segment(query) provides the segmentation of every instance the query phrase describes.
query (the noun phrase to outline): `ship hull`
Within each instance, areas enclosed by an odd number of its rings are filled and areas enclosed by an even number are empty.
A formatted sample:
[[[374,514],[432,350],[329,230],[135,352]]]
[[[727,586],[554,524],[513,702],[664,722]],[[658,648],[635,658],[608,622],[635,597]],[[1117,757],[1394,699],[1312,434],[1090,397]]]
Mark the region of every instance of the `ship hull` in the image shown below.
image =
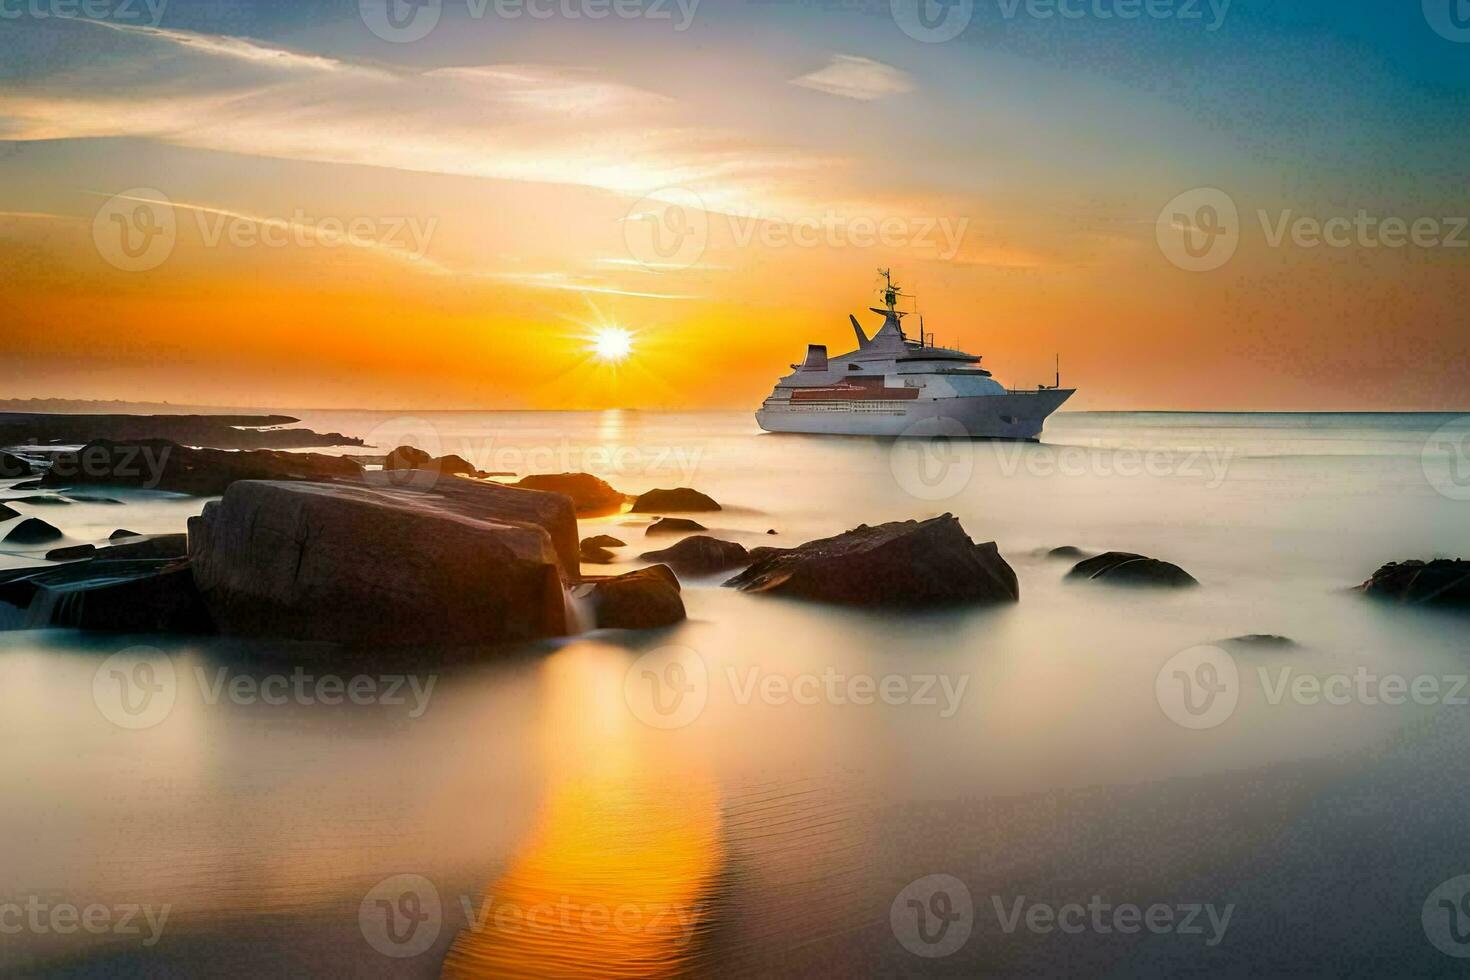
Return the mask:
[[[1074,393],[1075,389],[1044,389],[1033,392],[892,402],[789,402],[772,400],[755,413],[758,424],[765,431],[827,435],[857,435],[928,438],[949,437],[1031,440],[1039,438],[1046,419]]]

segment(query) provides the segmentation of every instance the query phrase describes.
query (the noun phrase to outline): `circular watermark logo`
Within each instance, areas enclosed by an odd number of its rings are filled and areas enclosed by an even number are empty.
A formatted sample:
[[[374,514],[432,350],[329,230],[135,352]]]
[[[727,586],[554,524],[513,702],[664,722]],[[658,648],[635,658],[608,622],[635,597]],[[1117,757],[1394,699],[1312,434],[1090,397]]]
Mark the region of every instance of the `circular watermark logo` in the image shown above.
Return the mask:
[[[419,955],[428,950],[437,940],[443,924],[443,906],[438,890],[428,878],[417,874],[397,874],[381,880],[364,897],[359,908],[359,925],[362,934],[372,948],[388,957],[405,958]]]
[[[974,14],[974,0],[890,0],[890,10],[892,18],[902,31],[912,39],[926,43],[938,43],[950,40],[960,35],[969,26]]]
[[[176,669],[168,656],[155,648],[144,646],[133,646],[114,654],[101,663],[93,676],[92,691],[94,702],[104,717],[120,727],[135,730],[153,727],[166,719],[174,706],[178,685]]]
[[[385,457],[384,468],[364,472],[364,481],[377,486],[405,487],[413,489],[428,489],[438,481],[440,474],[436,467],[417,467],[411,464],[443,456],[442,441],[436,426],[428,420],[415,417],[396,417],[380,423],[366,434],[365,444],[383,449]],[[400,448],[410,450],[395,460],[387,460],[388,456]],[[393,464],[400,468],[389,468]]]
[[[1181,269],[1193,272],[1206,272],[1220,268],[1230,261],[1239,246],[1241,229],[1238,210],[1234,200],[1222,190],[1207,187],[1189,190],[1173,198],[1159,213],[1156,223],[1156,239],[1161,251],[1170,262]]]
[[[1448,40],[1458,43],[1470,43],[1470,3],[1465,0],[1422,0],[1423,12],[1426,20],[1434,31]]]
[[[1421,466],[1427,481],[1442,496],[1459,501],[1470,501],[1470,416],[1462,416],[1440,427],[1427,440],[1421,452]]]
[[[906,428],[890,449],[890,469],[899,488],[919,500],[936,501],[951,498],[965,490],[971,482],[975,463],[975,444],[965,426],[952,416],[938,416],[918,420]]]
[[[1239,671],[1233,657],[1217,646],[1199,645],[1179,652],[1168,659],[1157,673],[1155,691],[1158,704],[1169,719],[1184,728],[1200,730],[1217,727],[1231,717],[1238,702],[1240,691]]]
[[[708,700],[709,678],[707,666],[698,651],[682,646],[665,646],[642,655],[629,666],[624,678],[624,698],[634,715],[649,726],[662,729],[682,728],[693,722],[703,711]]]
[[[175,211],[169,198],[156,188],[138,187],[121,192],[107,199],[95,214],[92,231],[94,244],[99,254],[107,263],[125,272],[143,272],[158,268],[172,255],[177,239],[177,225]]]
[[[699,261],[708,245],[710,225],[708,213],[700,196],[684,187],[668,187],[646,196],[634,204],[622,220],[625,244],[631,257],[648,268],[657,271],[675,271],[689,268]]]
[[[951,955],[966,944],[973,928],[974,914],[972,897],[966,885],[959,879],[949,874],[932,874],[911,882],[895,897],[890,910],[890,923],[894,935],[905,948],[916,955],[927,958],[937,958]]]
[[[380,39],[394,43],[411,43],[425,38],[437,27],[443,12],[443,0],[359,0],[360,17],[371,32]]]
[[[1470,875],[1461,875],[1443,882],[1433,890],[1425,900],[1421,913],[1422,926],[1429,941],[1444,954],[1458,958],[1470,957]]]

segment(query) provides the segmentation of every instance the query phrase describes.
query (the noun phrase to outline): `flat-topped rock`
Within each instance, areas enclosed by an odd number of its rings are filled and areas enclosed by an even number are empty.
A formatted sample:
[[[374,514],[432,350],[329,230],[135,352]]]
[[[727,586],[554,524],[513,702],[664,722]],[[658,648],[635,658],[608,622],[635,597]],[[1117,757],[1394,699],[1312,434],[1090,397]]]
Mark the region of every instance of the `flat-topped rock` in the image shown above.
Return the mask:
[[[563,585],[578,574],[576,523],[571,502],[565,496],[457,479],[403,487],[241,480],[189,522],[189,552],[201,594],[221,632],[352,643],[460,645],[512,641],[565,634],[568,626]]]
[[[628,497],[599,478],[587,473],[562,473],[558,474],[540,474],[528,476],[511,485],[523,489],[562,493],[571,498],[580,516],[600,516],[620,511]]]
[[[710,497],[698,491],[687,488],[674,488],[670,489],[654,489],[637,496],[631,508],[632,513],[656,513],[718,511],[722,509],[720,505]]]
[[[838,535],[805,543],[797,547],[767,551],[747,569],[724,584],[744,591],[772,593],[847,605],[913,608],[1017,600],[1020,592],[1016,575],[992,542],[976,544],[951,514],[924,521],[893,522],[872,527],[865,525]]]
[[[231,484],[243,480],[360,480],[363,469],[350,459],[319,454],[263,450],[235,452],[210,449],[193,449],[162,440],[148,440],[126,443],[97,440],[74,452],[58,454],[51,469],[41,479],[46,487],[71,487],[82,485],[130,486],[201,496],[222,495]]]
[[[1132,553],[1108,552],[1077,563],[1067,574],[1066,579],[1081,581],[1099,581],[1111,584],[1135,585],[1155,587],[1182,588],[1198,586],[1198,581],[1180,567],[1168,562]]]
[[[671,534],[697,532],[707,530],[704,525],[690,519],[680,518],[661,518],[648,525],[645,531],[645,535]]]
[[[609,550],[605,548],[584,543],[580,547],[580,562],[590,564],[608,564],[613,562],[616,556]]]
[[[1470,561],[1458,559],[1436,559],[1431,561],[1413,560],[1389,563],[1380,567],[1359,588],[1365,595],[1406,604],[1463,608],[1470,607]]]
[[[642,553],[639,558],[669,565],[677,574],[704,575],[727,571],[748,564],[750,557],[744,546],[705,535],[696,535],[684,539],[668,548]]]

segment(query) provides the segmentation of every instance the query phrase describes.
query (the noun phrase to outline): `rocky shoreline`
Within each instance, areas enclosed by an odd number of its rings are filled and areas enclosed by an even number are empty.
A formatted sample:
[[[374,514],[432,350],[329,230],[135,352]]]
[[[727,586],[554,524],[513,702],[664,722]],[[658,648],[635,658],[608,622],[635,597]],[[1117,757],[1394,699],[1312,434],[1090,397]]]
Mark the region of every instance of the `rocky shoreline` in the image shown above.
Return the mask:
[[[95,439],[48,459],[0,452],[7,477],[41,493],[0,499],[5,545],[27,551],[63,540],[62,532],[27,508],[81,501],[122,503],[74,487],[143,488],[213,498],[183,533],[143,536],[119,528],[107,542],[72,544],[44,551],[45,565],[0,572],[0,628],[65,627],[123,632],[215,633],[381,647],[491,645],[571,635],[585,628],[650,629],[685,619],[680,578],[727,575],[722,585],[748,593],[891,611],[1020,601],[1020,579],[993,542],[975,543],[953,515],[867,526],[795,546],[751,548],[704,533],[704,525],[668,512],[717,513],[722,505],[697,490],[679,487],[626,495],[587,473],[531,475],[511,484],[494,481],[458,457],[434,458],[405,446],[387,453],[378,469],[351,457],[259,450],[192,449],[164,439],[125,441]],[[1470,562],[1441,559],[1385,564],[1357,589],[1364,595],[1404,604],[1460,608],[1470,605]],[[1199,588],[1200,582],[1177,564],[1129,552],[1091,554],[1066,545],[1038,554],[1074,562],[1064,577],[1071,582],[1149,589]],[[674,544],[637,555],[646,566],[614,576],[583,574],[582,564],[610,564],[625,541],[605,534],[579,541],[578,519],[618,513],[649,515],[644,534],[676,537]],[[1261,637],[1236,637],[1229,641],[1263,646]]]

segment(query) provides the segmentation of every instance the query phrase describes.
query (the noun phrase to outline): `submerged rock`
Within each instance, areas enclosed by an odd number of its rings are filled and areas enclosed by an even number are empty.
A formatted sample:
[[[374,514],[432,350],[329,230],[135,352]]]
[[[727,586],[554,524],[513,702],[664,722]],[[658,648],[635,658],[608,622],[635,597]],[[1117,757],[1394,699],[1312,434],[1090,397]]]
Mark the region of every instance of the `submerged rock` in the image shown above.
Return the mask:
[[[1389,563],[1380,567],[1359,588],[1366,595],[1407,604],[1464,608],[1470,606],[1470,561],[1458,559],[1436,559],[1431,561],[1413,560]]]
[[[596,516],[618,512],[627,500],[626,496],[601,479],[586,473],[563,473],[559,474],[541,474],[528,476],[511,486],[524,489],[565,494],[571,498],[579,515]]]
[[[83,503],[89,503],[109,505],[122,505],[123,502],[114,498],[94,495],[82,494],[68,494],[65,499],[72,502]]]
[[[645,535],[685,533],[707,530],[704,525],[690,519],[678,518],[661,518],[648,525],[645,531]]]
[[[0,478],[17,478],[31,476],[36,472],[34,467],[25,460],[8,452],[0,451]]]
[[[610,551],[604,548],[583,542],[580,551],[580,559],[582,563],[593,564],[608,564],[614,561],[616,556]]]
[[[232,451],[187,448],[164,440],[143,440],[127,443],[96,440],[75,452],[58,454],[54,464],[41,480],[46,487],[64,487],[82,484],[142,487],[199,496],[222,495],[231,484],[243,480],[359,480],[362,474],[361,466],[349,459],[327,455],[268,450]]]
[[[95,556],[98,550],[94,544],[83,544],[51,550],[44,557],[50,561],[72,561],[85,558],[91,558]]]
[[[25,544],[41,544],[60,539],[64,537],[62,532],[45,521],[35,518],[27,518],[11,529],[4,539],[4,543]]]
[[[25,497],[11,498],[7,502],[17,504],[23,504],[31,506],[68,506],[70,501],[61,497],[52,495],[30,495]]]
[[[1198,586],[1198,581],[1180,567],[1168,562],[1131,553],[1109,552],[1077,563],[1067,574],[1067,579],[1099,581],[1115,584],[1121,584],[1179,588]]]
[[[641,554],[640,559],[664,563],[680,574],[703,575],[726,571],[749,563],[749,553],[742,545],[703,535],[696,535],[684,539],[671,547]]]
[[[267,481],[240,481],[189,523],[189,552],[201,594],[221,632],[352,643],[457,645],[523,640],[567,633],[563,584],[577,575],[579,551],[572,503],[564,496],[457,479],[438,481],[424,488]]]
[[[582,544],[585,548],[588,546],[606,548],[626,546],[626,542],[610,535],[602,534],[583,539]]]
[[[667,626],[687,618],[677,577],[666,565],[655,565],[599,581],[592,585],[589,593],[597,626],[603,628],[645,629]]]
[[[1228,638],[1220,642],[1239,646],[1255,648],[1282,648],[1297,647],[1296,642],[1290,638],[1285,636],[1272,634],[1245,634]]]
[[[1085,551],[1074,546],[1060,546],[1044,551],[1043,557],[1050,559],[1065,559],[1075,561],[1093,557],[1095,553]]]
[[[894,522],[871,527],[864,525],[842,534],[787,549],[773,549],[725,584],[745,591],[767,592],[842,604],[882,607],[925,607],[1019,599],[1017,576],[992,543],[973,543],[954,516],[947,514],[925,521]]]
[[[718,511],[722,509],[718,503],[708,496],[698,491],[686,488],[650,490],[638,496],[631,507],[631,511],[637,513],[656,513]]]

